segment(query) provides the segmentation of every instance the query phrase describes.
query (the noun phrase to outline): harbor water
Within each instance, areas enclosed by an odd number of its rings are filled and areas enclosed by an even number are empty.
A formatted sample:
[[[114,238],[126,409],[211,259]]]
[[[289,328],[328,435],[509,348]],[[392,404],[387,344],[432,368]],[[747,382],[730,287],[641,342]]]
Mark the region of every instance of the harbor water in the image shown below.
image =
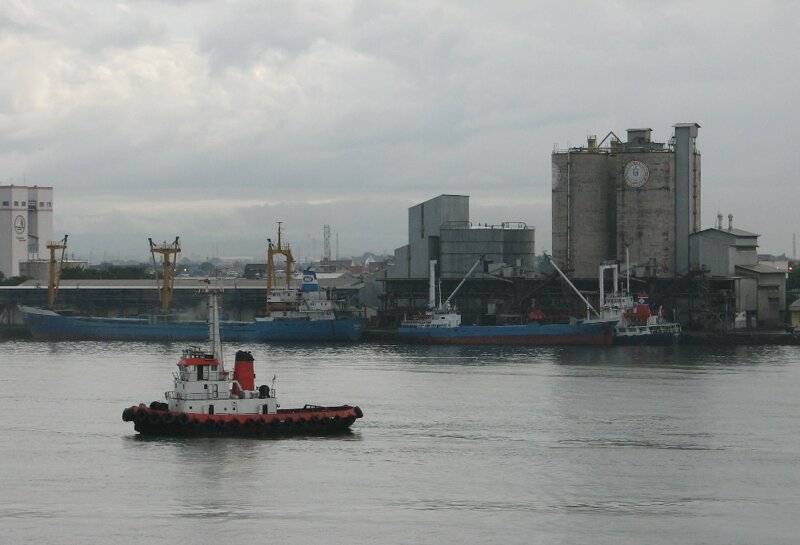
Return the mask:
[[[274,382],[282,406],[356,404],[365,412],[346,436],[270,439],[140,437],[120,416],[126,406],[160,399],[170,387],[181,346],[143,343],[57,343],[4,341],[0,343],[0,536],[2,543],[117,544],[142,543],[435,544],[622,543],[795,544],[800,531],[800,346],[566,347],[436,347],[371,344],[323,346],[250,346],[256,361],[257,384]],[[226,347],[229,364],[237,347]]]

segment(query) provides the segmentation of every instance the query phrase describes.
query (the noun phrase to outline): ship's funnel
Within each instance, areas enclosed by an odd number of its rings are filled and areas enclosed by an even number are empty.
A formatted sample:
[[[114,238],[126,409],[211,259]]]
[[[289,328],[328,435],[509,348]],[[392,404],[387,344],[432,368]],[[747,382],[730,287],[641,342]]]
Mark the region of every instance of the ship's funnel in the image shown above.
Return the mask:
[[[254,359],[250,352],[242,351],[237,351],[235,358],[234,375],[234,382],[232,386],[232,393],[236,398],[244,391],[251,391],[255,390],[255,386]]]

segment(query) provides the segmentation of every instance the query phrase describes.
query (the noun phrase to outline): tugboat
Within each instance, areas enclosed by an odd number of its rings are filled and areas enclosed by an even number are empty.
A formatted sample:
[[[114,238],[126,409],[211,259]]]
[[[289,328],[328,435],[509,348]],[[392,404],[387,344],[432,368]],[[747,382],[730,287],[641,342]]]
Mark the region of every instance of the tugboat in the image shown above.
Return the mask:
[[[241,350],[236,352],[233,376],[225,369],[219,331],[218,289],[205,282],[209,303],[209,349],[193,346],[185,350],[177,365],[179,370],[174,374],[174,389],[165,393],[166,402],[154,401],[148,405],[143,403],[126,408],[121,415],[124,422],[134,422],[134,430],[144,435],[226,435],[271,436],[295,434],[327,434],[345,431],[363,414],[359,407],[347,405],[327,407],[311,405],[293,409],[280,409],[274,386],[262,385],[255,388],[254,359],[251,353]]]

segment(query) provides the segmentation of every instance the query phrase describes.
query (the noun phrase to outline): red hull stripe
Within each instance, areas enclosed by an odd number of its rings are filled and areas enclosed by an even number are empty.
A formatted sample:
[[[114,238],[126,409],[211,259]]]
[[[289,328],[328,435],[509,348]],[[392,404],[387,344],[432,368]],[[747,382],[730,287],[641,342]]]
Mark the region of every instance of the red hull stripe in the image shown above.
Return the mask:
[[[160,415],[170,414],[177,418],[184,414],[191,420],[203,423],[209,420],[216,422],[230,422],[235,420],[242,424],[247,424],[249,420],[262,421],[269,424],[275,421],[283,422],[290,418],[295,422],[302,420],[310,420],[314,418],[325,419],[334,417],[347,418],[352,417],[356,419],[362,417],[361,411],[357,408],[352,406],[307,408],[297,409],[282,409],[276,414],[244,414],[240,415],[222,414],[215,414],[185,413],[170,411],[159,411],[151,409],[144,405],[130,407],[134,415],[140,412],[149,415],[154,413]]]

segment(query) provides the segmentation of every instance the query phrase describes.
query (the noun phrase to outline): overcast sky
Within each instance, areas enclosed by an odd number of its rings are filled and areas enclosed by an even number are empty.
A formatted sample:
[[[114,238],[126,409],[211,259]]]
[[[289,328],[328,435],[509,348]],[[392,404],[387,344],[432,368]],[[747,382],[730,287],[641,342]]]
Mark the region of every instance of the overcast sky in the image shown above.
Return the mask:
[[[761,252],[790,253],[798,223],[797,148],[800,137],[800,9],[797,2],[620,1],[320,1],[39,1],[3,0],[0,11],[0,183],[54,185],[55,235],[70,234],[70,251],[86,258],[148,257],[147,237],[168,241],[180,234],[186,256],[258,256],[280,220],[297,257],[321,255],[324,224],[329,224],[341,255],[390,251],[407,242],[407,207],[444,193],[469,195],[473,222],[523,221],[536,227],[536,251],[550,250],[550,154],[554,146],[583,145],[588,134],[624,133],[628,127],[652,127],[654,141],[667,141],[676,122],[699,122],[698,146],[703,155],[703,227],[713,226],[717,212],[733,213],[735,226],[760,233]]]

